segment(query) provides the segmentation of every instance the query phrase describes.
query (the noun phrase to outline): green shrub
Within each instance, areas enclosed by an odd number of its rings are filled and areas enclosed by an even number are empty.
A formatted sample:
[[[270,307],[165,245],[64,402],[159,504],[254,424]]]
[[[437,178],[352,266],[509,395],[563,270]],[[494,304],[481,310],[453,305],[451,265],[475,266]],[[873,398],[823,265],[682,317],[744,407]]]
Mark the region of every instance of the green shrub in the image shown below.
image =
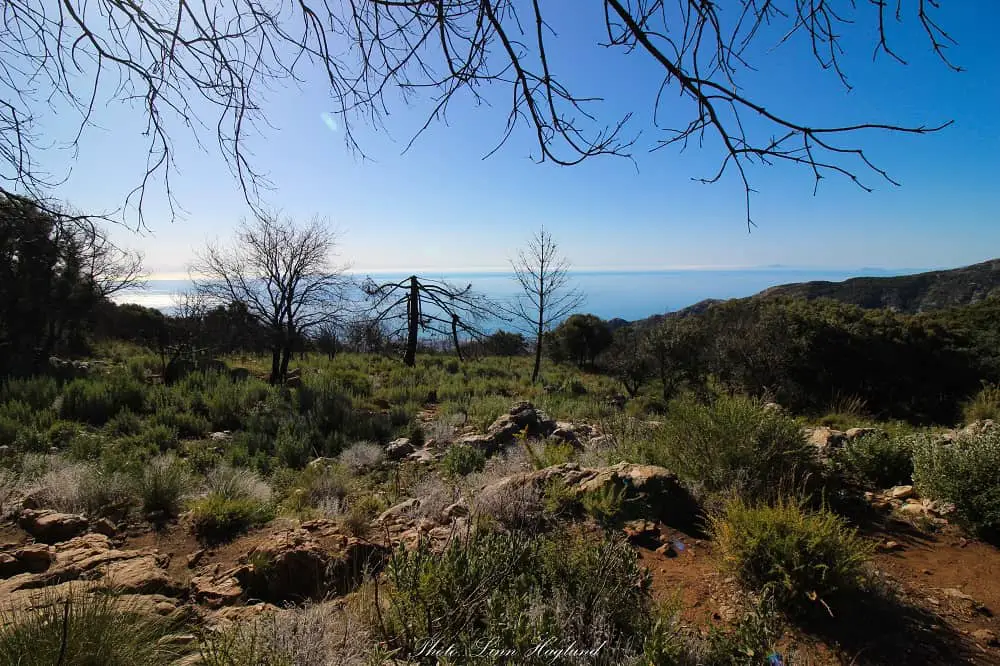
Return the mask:
[[[861,436],[847,443],[835,453],[834,460],[845,474],[865,484],[869,487],[882,488],[911,483],[913,471],[913,462],[910,442],[908,438],[881,432],[877,432]]]
[[[171,664],[184,655],[184,650],[177,645],[171,646],[169,638],[174,628],[168,620],[156,615],[142,612],[127,601],[110,594],[79,593],[69,596],[67,601],[52,598],[51,602],[17,614],[0,613],[0,663],[22,666],[50,666],[57,664],[88,666],[132,666],[139,664],[154,666]]]
[[[274,509],[270,504],[251,497],[230,498],[218,493],[210,493],[209,495],[192,503],[190,515],[192,531],[201,538],[213,540],[226,539],[268,522],[274,517]]]
[[[559,517],[571,514],[576,510],[578,503],[575,493],[561,476],[553,476],[544,487],[542,498],[545,513],[551,516]]]
[[[984,385],[982,389],[971,399],[964,404],[962,410],[963,419],[967,423],[987,419],[1000,421],[1000,385]]]
[[[105,425],[106,430],[110,435],[124,436],[135,435],[142,431],[143,427],[143,423],[138,415],[127,409],[120,412],[109,420]]]
[[[582,498],[581,503],[585,511],[603,525],[612,525],[620,519],[624,510],[625,490],[624,485],[608,484],[599,489],[586,493]]]
[[[191,489],[191,478],[184,463],[172,455],[166,455],[151,459],[138,480],[137,489],[144,513],[167,517],[176,516],[179,512],[184,497]]]
[[[422,426],[418,423],[412,423],[408,432],[408,438],[413,446],[419,448],[423,447],[425,443],[425,434]]]
[[[994,430],[979,435],[962,437],[950,444],[944,444],[925,437],[914,445],[914,479],[922,495],[954,504],[958,517],[969,527],[983,536],[995,541],[1000,533],[1000,431]]]
[[[208,434],[211,429],[211,424],[207,418],[191,412],[182,411],[172,408],[166,408],[155,411],[150,420],[152,424],[161,425],[177,432],[180,438],[199,438]]]
[[[749,503],[740,498],[730,500],[720,512],[710,518],[710,526],[725,569],[750,589],[770,594],[781,609],[792,612],[803,612],[823,605],[828,611],[836,595],[856,591],[863,583],[866,563],[873,549],[837,516],[826,510],[810,512],[791,499],[781,498],[773,505]]]
[[[145,405],[145,393],[143,385],[129,375],[114,375],[108,378],[94,379],[76,379],[65,386],[62,396],[61,413],[62,418],[84,422],[97,426],[103,425],[123,410],[129,410],[136,413],[143,412]]]
[[[800,425],[793,419],[777,411],[763,409],[761,402],[743,397],[722,395],[709,405],[701,404],[688,395],[673,401],[662,426],[653,431],[653,440],[639,449],[646,462],[663,466],[673,471],[686,481],[701,483],[707,491],[721,491],[736,488],[745,496],[751,498],[773,497],[784,488],[797,487],[816,470],[816,450],[806,442]]]
[[[420,646],[429,640],[440,640],[442,646],[455,645],[459,654],[467,654],[483,643],[512,653],[484,656],[480,663],[559,664],[578,663],[571,657],[532,652],[532,648],[553,636],[563,645],[574,644],[579,650],[600,647],[600,663],[625,663],[642,653],[644,643],[653,635],[655,620],[649,597],[648,575],[639,564],[636,552],[625,542],[571,533],[531,535],[520,532],[505,534],[480,531],[465,539],[454,539],[437,555],[425,541],[413,551],[397,550],[384,573],[383,609],[371,618],[375,632],[405,659],[413,661]],[[435,663],[425,655],[420,663]]]
[[[485,466],[486,460],[485,454],[479,449],[468,445],[461,444],[451,446],[442,458],[440,463],[442,471],[448,476],[453,477],[465,476],[473,472],[482,471]]]
[[[54,378],[46,376],[38,376],[21,379],[8,379],[0,385],[0,403],[15,401],[27,404],[34,410],[45,410],[50,409],[59,393],[58,383]]]

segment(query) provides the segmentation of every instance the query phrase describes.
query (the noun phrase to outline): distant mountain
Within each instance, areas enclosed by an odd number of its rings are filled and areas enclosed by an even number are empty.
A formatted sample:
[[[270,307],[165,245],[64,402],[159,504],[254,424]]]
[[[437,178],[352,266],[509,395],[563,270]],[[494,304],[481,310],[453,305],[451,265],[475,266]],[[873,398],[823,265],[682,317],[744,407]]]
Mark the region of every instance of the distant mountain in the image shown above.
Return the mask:
[[[761,291],[755,298],[786,297],[810,299],[827,298],[867,308],[886,308],[905,313],[925,312],[979,302],[993,295],[1000,295],[1000,258],[956,269],[932,271],[910,275],[889,277],[858,277],[839,282],[817,281],[781,285]]]

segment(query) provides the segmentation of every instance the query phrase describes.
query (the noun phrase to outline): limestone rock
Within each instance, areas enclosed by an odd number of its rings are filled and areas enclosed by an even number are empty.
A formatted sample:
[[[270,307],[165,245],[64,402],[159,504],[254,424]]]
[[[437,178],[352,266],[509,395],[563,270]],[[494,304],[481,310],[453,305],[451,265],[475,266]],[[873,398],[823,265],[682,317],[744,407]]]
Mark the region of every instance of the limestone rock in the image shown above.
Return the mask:
[[[900,500],[904,500],[914,496],[914,487],[911,485],[904,485],[900,486],[895,486],[887,492],[892,499]]]
[[[820,426],[806,431],[808,442],[821,450],[824,450],[831,447],[840,447],[847,439],[846,434],[841,431],[835,430],[825,426]]]
[[[866,427],[855,427],[849,429],[844,433],[846,441],[850,442],[863,437],[870,436],[879,432],[878,428]]]
[[[399,438],[389,443],[386,447],[385,451],[387,460],[397,461],[402,459],[413,453],[416,449],[408,438]]]

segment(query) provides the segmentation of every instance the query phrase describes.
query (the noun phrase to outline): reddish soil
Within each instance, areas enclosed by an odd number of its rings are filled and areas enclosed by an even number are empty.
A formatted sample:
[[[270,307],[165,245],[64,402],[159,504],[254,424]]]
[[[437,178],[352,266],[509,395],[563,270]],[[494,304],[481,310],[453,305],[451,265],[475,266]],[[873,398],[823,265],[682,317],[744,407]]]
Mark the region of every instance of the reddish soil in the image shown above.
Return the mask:
[[[838,664],[963,664],[1000,665],[1000,647],[987,645],[987,638],[974,632],[987,630],[1000,637],[1000,621],[993,613],[1000,613],[1000,548],[962,537],[953,528],[936,535],[923,534],[910,527],[894,523],[869,531],[869,536],[879,542],[895,541],[897,545],[890,552],[880,551],[875,557],[875,566],[894,593],[854,600],[835,610],[836,617],[820,619],[807,624],[790,624],[780,646],[795,653],[795,664],[823,666]],[[667,605],[680,599],[682,620],[689,627],[704,631],[713,624],[725,625],[737,616],[740,596],[733,581],[720,573],[711,542],[663,527],[663,543],[680,542],[684,547],[661,553],[654,551],[655,545],[636,547],[642,562],[651,573],[653,598]]]

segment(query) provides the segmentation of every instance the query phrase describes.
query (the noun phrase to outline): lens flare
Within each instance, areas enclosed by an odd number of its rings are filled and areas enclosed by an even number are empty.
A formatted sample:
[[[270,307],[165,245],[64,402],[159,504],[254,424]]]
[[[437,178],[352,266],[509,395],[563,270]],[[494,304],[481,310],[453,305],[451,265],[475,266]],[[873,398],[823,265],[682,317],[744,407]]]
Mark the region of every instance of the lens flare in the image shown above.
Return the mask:
[[[337,132],[338,129],[336,121],[330,113],[326,112],[322,112],[320,115],[321,119],[326,126],[333,132]]]

